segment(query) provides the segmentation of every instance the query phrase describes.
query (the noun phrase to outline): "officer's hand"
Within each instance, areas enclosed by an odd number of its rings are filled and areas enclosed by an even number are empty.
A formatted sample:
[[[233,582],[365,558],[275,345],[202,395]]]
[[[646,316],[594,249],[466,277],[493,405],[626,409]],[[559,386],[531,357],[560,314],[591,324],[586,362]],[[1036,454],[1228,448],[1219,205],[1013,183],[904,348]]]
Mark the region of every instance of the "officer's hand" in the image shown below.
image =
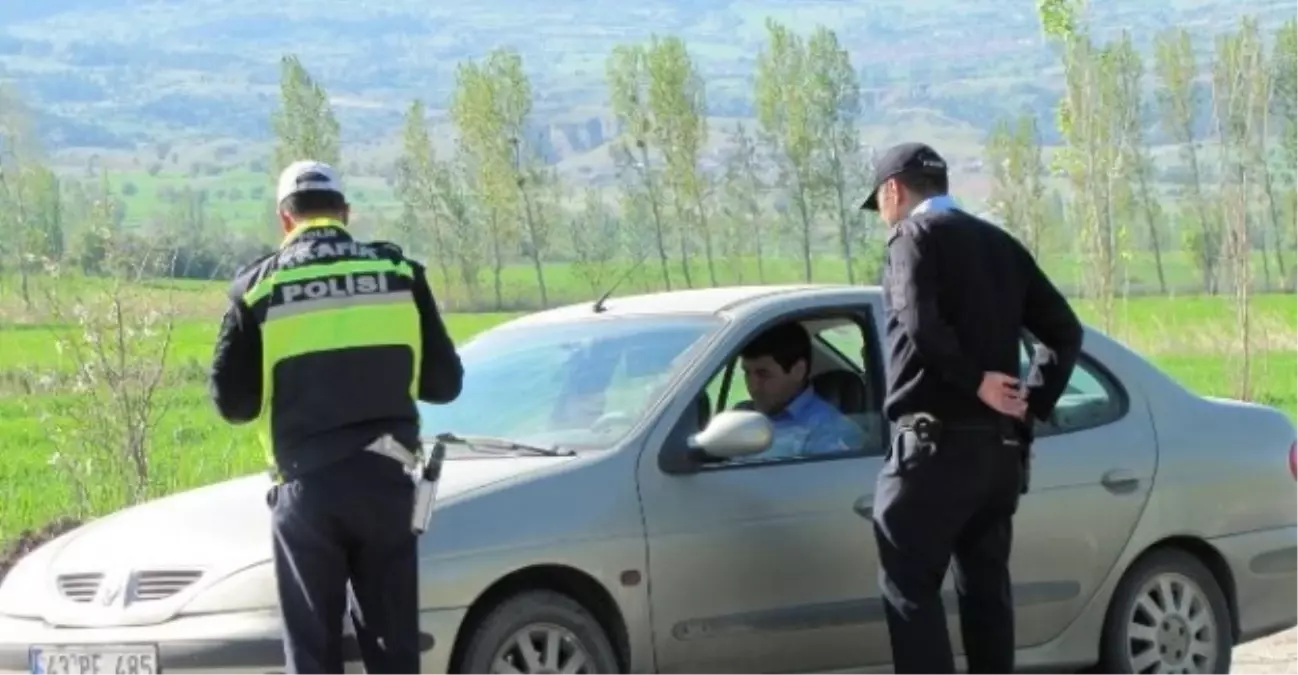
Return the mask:
[[[978,396],[987,405],[1002,414],[1018,419],[1023,419],[1027,410],[1027,402],[1020,391],[1018,379],[1002,373],[992,372],[985,372],[978,390]]]

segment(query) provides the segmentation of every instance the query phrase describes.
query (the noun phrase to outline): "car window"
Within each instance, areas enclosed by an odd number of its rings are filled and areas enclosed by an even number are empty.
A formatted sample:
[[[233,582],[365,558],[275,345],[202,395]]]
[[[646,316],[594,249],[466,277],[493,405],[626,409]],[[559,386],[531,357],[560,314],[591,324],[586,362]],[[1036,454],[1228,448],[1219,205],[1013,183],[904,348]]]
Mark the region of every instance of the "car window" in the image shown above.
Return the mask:
[[[1097,427],[1117,421],[1125,414],[1125,399],[1121,387],[1090,358],[1083,355],[1074,370],[1067,386],[1057,405],[1050,421],[1036,424],[1036,433],[1038,437],[1071,433]],[[1021,372],[1027,373],[1030,365],[1026,348],[1020,345]]]
[[[866,342],[863,334],[859,327],[853,324],[842,324],[818,332],[818,336],[827,343],[859,369],[865,370],[864,353]]]
[[[865,337],[858,325],[844,320],[817,332],[809,325],[808,330],[859,370],[864,370],[865,366],[864,359]],[[732,407],[739,402],[747,400],[747,379],[738,359],[734,359],[734,367],[726,402],[721,400],[721,391],[724,380],[724,369],[716,374],[710,382],[707,390],[714,412],[724,408],[719,406]]]
[[[449,431],[461,436],[480,435],[508,438],[519,442],[563,446],[578,450],[608,448],[620,441],[664,391],[664,385],[676,375],[693,349],[722,324],[713,317],[647,317],[588,320],[515,328],[503,327],[484,333],[459,349],[465,372],[462,394],[451,405],[420,405],[422,431],[426,436]]]
[[[861,372],[865,336],[856,324],[845,320],[819,332],[804,323],[812,337],[812,386],[789,407],[772,417],[777,435],[771,449],[758,455],[728,461],[726,465],[796,461],[824,457],[850,457],[883,453],[883,418],[877,406],[878,397],[871,394],[872,384]],[[711,414],[733,409],[754,409],[741,357],[737,356],[713,375],[706,388]],[[856,370],[846,370],[836,356],[847,357]],[[724,386],[729,372],[729,386]]]
[[[609,378],[606,400],[607,409],[622,411],[647,407],[660,392],[662,387],[675,372],[671,362],[682,353],[679,342],[667,341],[641,344],[618,350],[613,360],[614,366]]]

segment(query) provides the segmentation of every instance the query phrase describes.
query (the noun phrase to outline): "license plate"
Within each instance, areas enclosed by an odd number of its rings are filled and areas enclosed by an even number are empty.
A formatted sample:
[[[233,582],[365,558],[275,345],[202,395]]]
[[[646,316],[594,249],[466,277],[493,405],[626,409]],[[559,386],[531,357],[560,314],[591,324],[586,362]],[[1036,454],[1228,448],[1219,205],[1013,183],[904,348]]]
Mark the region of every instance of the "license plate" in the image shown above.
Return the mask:
[[[34,674],[86,675],[91,674],[126,675],[156,675],[159,671],[157,648],[151,645],[85,645],[81,646],[51,646],[32,647],[29,652],[30,672]]]

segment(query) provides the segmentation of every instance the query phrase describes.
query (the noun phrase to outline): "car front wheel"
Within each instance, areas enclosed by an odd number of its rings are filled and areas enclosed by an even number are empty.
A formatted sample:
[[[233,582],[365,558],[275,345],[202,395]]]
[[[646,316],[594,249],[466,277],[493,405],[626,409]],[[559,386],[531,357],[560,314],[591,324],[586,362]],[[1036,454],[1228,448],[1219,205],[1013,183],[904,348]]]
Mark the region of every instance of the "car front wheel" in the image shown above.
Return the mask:
[[[498,605],[475,627],[465,655],[463,673],[619,673],[617,658],[607,636],[595,618],[582,606],[567,596],[550,591],[528,591],[512,597]]]
[[[1101,673],[1228,673],[1230,668],[1233,642],[1229,610],[1224,594],[1212,574],[1197,558],[1182,550],[1164,549],[1146,556],[1127,572],[1115,594],[1107,616],[1102,646]]]

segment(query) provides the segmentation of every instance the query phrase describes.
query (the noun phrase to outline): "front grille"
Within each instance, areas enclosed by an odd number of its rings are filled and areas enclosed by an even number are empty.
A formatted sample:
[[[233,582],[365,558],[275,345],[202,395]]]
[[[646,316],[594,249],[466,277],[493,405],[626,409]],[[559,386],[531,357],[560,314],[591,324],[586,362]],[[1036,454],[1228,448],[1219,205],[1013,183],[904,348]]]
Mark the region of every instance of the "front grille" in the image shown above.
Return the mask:
[[[60,593],[64,598],[73,602],[88,603],[94,599],[103,578],[102,574],[97,573],[61,574],[57,580],[57,586]]]
[[[194,583],[202,576],[202,572],[198,570],[150,570],[140,572],[136,575],[133,599],[137,602],[144,602],[162,600],[175,595]]]

